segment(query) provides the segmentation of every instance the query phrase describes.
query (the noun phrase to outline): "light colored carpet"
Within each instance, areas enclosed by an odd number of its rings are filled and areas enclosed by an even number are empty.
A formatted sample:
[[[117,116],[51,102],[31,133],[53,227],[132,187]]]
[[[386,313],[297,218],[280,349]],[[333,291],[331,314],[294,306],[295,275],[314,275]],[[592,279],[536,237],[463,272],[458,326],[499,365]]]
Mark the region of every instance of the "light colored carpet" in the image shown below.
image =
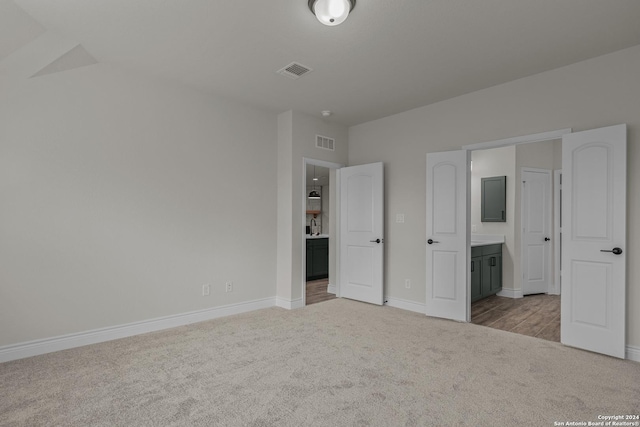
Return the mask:
[[[547,341],[483,327],[441,320],[389,307],[378,307],[339,298],[294,311],[273,308],[130,338],[0,364],[0,425],[5,426],[424,426],[455,425],[486,426],[553,426],[555,421],[597,421],[598,415],[640,414],[640,364],[585,352]]]

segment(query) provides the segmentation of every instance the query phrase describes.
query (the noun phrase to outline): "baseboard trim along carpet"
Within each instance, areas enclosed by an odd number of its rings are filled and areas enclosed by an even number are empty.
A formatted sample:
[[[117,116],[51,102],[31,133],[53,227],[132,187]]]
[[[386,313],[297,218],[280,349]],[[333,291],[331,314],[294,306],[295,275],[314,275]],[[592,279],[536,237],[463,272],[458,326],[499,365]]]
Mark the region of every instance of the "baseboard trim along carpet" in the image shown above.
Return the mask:
[[[384,304],[394,308],[398,308],[409,311],[416,312],[424,314],[426,309],[425,304],[418,303],[398,298],[386,297],[384,299]]]
[[[246,312],[272,307],[276,305],[276,297],[269,298],[228,305],[158,318],[111,327],[26,342],[0,347],[0,363],[48,353],[132,336],[176,327]]]
[[[640,362],[640,347],[630,346],[626,346],[626,359],[631,360],[636,362]]]
[[[305,304],[302,298],[294,299],[296,300],[291,300],[279,297],[277,297],[276,300],[276,306],[290,310],[295,309],[301,308],[305,306]]]
[[[302,299],[290,300],[273,297],[263,299],[234,304],[164,317],[122,325],[98,329],[72,334],[21,343],[0,347],[0,363],[83,346],[162,330],[218,318],[276,306],[290,310],[304,307]],[[418,303],[398,298],[385,297],[385,305],[396,308],[419,313],[425,313],[425,304]],[[640,347],[632,346],[626,346],[626,359],[640,363]]]

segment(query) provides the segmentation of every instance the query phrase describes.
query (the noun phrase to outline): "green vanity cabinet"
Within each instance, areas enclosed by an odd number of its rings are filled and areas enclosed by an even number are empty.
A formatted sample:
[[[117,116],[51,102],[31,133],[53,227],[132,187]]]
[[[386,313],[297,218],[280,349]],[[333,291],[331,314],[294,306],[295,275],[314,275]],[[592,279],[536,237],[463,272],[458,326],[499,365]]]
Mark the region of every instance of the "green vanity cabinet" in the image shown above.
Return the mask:
[[[476,246],[471,248],[471,301],[473,302],[497,293],[502,289],[502,244],[491,244],[483,246]]]
[[[315,238],[306,240],[306,281],[320,279],[328,277],[329,270],[328,265],[329,256],[328,253],[328,238]]]

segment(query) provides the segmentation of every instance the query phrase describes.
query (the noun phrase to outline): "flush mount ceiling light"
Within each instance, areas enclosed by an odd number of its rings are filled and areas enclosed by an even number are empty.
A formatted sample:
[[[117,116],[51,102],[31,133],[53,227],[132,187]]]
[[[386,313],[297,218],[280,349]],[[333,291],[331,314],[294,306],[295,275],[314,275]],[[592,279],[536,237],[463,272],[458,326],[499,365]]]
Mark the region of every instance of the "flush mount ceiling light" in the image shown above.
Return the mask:
[[[356,0],[308,0],[308,5],[310,9],[321,23],[328,26],[334,26],[338,25],[346,20],[349,14],[354,8],[356,4]]]

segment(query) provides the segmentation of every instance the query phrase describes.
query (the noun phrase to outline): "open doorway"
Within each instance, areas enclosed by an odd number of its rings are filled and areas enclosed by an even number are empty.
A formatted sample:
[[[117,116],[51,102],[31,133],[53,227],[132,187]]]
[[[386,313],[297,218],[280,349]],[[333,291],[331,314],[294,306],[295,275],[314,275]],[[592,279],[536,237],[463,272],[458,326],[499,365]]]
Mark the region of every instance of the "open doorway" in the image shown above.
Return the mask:
[[[426,243],[427,295],[425,311],[426,315],[469,322],[471,318],[471,268],[470,177],[471,151],[562,138],[562,248],[561,343],[567,345],[620,358],[625,357],[626,292],[626,263],[627,127],[625,123],[611,126],[572,133],[570,129],[554,131],[465,146],[460,150],[427,154],[427,239]]]
[[[559,258],[555,253],[559,247],[554,240],[559,237],[559,215],[553,216],[553,210],[558,202],[553,195],[554,172],[562,167],[562,142],[558,139],[480,150],[471,152],[471,235],[472,285],[470,314],[472,323],[553,341],[560,342],[560,300],[559,271]],[[506,180],[504,217],[493,220],[483,216],[483,203],[489,203],[490,197],[483,198],[483,181],[499,177]]]
[[[336,276],[335,272],[336,260],[336,207],[336,171],[341,165],[310,159],[304,159],[304,197],[303,220],[304,233],[303,252],[303,298],[305,305],[313,304],[336,298]]]

